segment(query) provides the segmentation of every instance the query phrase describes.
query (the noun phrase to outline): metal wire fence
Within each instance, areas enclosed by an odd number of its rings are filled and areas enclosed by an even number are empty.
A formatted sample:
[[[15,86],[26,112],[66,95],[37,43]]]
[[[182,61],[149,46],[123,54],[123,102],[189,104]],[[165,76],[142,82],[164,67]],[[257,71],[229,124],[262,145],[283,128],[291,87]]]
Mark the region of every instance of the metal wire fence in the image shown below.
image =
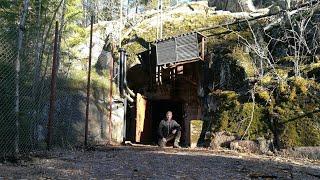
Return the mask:
[[[46,139],[48,131],[48,115],[50,104],[50,89],[52,58],[52,47],[51,43],[44,48],[40,59],[37,49],[38,43],[34,37],[38,34],[35,32],[25,32],[22,48],[19,59],[20,65],[20,70],[17,69],[17,45],[18,29],[0,30],[0,146],[0,156],[9,156],[27,153],[37,150],[41,150],[46,148]],[[71,64],[66,57],[59,64],[57,73],[56,92],[56,97],[53,122],[52,123],[52,146],[67,147],[74,147],[83,144],[84,136],[85,119],[86,87],[86,70],[79,71],[77,77],[75,74],[71,75]],[[98,76],[92,83],[92,93],[90,97],[90,107],[89,142],[93,143],[107,142],[108,103],[107,88],[108,77]]]
[[[20,64],[17,64],[17,41],[18,31],[11,29],[7,31],[1,31],[0,38],[0,91],[1,89],[0,98],[0,131],[1,137],[0,141],[1,145],[1,153],[5,155],[13,153],[23,153],[32,149],[34,145],[34,138],[32,135],[33,129],[36,124],[34,116],[35,102],[36,97],[32,91],[32,76],[33,72],[29,70],[31,64],[29,60],[30,52],[23,51],[19,59]]]

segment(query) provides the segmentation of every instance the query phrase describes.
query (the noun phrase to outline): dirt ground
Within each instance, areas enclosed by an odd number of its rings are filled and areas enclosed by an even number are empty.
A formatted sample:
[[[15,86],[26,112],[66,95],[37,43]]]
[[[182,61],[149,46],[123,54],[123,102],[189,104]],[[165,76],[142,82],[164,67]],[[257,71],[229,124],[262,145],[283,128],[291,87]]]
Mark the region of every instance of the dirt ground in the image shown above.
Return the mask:
[[[0,180],[3,179],[320,179],[320,162],[316,161],[297,159],[290,159],[272,156],[267,156],[248,154],[242,154],[232,151],[214,151],[203,149],[198,149],[194,150],[188,149],[177,149],[169,148],[161,149],[157,147],[149,146],[141,146],[137,147],[131,146],[125,146],[121,147],[99,147],[93,150],[84,152],[80,150],[68,151],[55,150],[45,154],[34,156],[29,160],[16,163],[2,162],[0,165]]]

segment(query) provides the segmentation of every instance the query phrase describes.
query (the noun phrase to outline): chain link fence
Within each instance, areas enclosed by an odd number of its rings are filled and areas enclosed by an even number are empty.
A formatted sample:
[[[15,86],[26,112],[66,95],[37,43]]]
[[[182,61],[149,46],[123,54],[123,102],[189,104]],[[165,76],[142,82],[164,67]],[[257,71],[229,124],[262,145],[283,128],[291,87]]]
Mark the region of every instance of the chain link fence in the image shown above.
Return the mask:
[[[0,153],[2,157],[28,153],[34,151],[46,149],[46,139],[48,131],[48,116],[50,104],[50,88],[53,44],[49,43],[40,53],[38,50],[39,43],[35,39],[37,32],[25,31],[23,41],[22,50],[20,53],[20,71],[16,70],[17,55],[18,53],[17,48],[18,30],[14,29],[0,31],[0,145]],[[87,71],[87,59],[74,60],[64,54],[58,66],[56,88],[56,97],[53,122],[52,125],[52,146],[57,147],[75,147],[83,144],[84,138]],[[107,73],[98,75],[94,70],[91,86],[91,90],[89,116],[89,140],[90,144],[104,143],[107,142],[108,132],[108,83],[109,78]],[[75,64],[79,64],[75,68]]]
[[[13,153],[23,153],[28,152],[34,149],[37,143],[37,139],[34,135],[35,129],[37,126],[38,111],[39,106],[38,104],[43,102],[37,95],[35,91],[34,74],[33,67],[34,65],[32,61],[33,51],[26,50],[33,44],[27,44],[26,42],[21,46],[26,47],[20,52],[20,56],[18,58],[17,43],[18,31],[14,29],[9,29],[6,31],[1,31],[0,38],[0,96],[0,132],[1,136],[0,143],[2,144],[0,151],[3,155],[10,155]],[[27,39],[30,34],[26,34]]]

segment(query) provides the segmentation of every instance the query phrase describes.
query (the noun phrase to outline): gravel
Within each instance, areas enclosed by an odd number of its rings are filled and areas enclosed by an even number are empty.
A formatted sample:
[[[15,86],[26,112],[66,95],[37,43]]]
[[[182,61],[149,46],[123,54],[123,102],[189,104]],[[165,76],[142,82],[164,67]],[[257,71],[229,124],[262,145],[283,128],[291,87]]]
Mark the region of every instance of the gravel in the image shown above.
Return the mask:
[[[240,153],[225,150],[215,151],[204,149],[179,149],[167,148],[161,149],[157,147],[149,146],[142,146],[134,147],[121,146],[117,147],[99,147],[89,151],[83,151],[79,150],[69,151],[56,150],[32,157],[26,161],[21,160],[17,163],[2,162],[0,165],[0,180],[3,179],[320,179],[320,162],[303,159],[291,159],[273,156],[266,156]]]

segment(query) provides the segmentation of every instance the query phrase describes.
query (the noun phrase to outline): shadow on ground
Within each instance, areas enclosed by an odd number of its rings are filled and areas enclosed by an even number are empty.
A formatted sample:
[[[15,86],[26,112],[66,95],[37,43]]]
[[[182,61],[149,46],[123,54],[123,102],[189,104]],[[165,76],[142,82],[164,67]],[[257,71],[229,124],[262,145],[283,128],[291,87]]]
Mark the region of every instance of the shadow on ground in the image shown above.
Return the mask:
[[[170,148],[160,149],[156,147],[100,147],[93,151],[84,152],[82,151],[54,151],[41,157],[34,157],[32,161],[24,162],[17,164],[4,164],[0,165],[0,178],[26,178],[30,179],[49,178],[87,179],[91,178],[136,179],[254,179],[258,178],[267,179],[316,179],[320,178],[320,167],[319,162],[299,162],[273,157],[269,157],[253,155],[243,155],[232,152],[213,151],[203,150],[193,150],[185,149],[179,150]]]

